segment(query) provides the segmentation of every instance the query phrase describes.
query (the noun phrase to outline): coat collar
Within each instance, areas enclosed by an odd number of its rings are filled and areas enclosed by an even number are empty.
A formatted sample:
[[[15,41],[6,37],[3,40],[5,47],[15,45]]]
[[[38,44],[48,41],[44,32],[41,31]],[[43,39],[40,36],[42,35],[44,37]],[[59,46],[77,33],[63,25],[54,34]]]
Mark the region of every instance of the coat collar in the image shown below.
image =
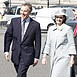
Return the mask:
[[[54,31],[58,29],[58,30],[62,31],[64,27],[64,24],[61,25],[61,26],[57,28],[56,25],[54,25],[53,30]]]
[[[18,24],[15,24],[16,28],[17,28],[17,32],[16,33],[20,43],[21,41],[21,17],[19,17],[14,21]]]
[[[30,17],[26,18],[28,19],[25,19],[26,22],[30,22]],[[25,20],[21,18],[21,23]]]

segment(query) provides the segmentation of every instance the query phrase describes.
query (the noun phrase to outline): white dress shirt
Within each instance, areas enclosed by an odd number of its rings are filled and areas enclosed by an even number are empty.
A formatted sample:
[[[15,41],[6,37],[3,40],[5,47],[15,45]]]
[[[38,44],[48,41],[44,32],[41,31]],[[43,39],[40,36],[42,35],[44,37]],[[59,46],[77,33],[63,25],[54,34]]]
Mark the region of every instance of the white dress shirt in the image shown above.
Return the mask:
[[[23,38],[27,29],[28,26],[30,21],[30,17],[28,17],[25,21],[26,21],[25,23],[25,27],[24,32],[22,32],[22,41],[23,39]],[[23,31],[23,24],[24,20],[21,18],[21,23],[22,29]]]

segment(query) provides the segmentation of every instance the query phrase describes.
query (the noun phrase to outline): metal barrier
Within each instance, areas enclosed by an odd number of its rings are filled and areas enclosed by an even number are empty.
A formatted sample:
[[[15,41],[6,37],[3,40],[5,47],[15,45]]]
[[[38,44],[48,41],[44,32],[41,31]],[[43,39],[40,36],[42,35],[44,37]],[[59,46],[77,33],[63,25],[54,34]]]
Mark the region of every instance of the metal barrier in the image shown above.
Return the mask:
[[[9,21],[2,21],[4,20],[0,21],[0,26],[4,26],[7,27],[7,22]]]

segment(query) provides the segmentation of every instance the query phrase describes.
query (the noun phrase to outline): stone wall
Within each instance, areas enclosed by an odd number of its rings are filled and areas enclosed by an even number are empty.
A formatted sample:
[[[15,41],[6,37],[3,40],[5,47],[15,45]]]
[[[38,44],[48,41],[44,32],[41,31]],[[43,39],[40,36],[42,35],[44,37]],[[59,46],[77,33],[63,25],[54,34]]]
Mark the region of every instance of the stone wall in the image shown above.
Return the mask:
[[[47,6],[47,2],[48,0],[0,0],[0,8],[5,7],[4,3],[3,2],[8,1],[12,4],[8,5],[10,6],[20,5],[25,2],[29,2],[33,4],[31,5],[39,6],[40,5]],[[49,0],[49,2],[50,6],[52,4],[61,4],[64,5],[62,4],[66,5],[64,4],[71,5],[76,5],[77,7],[77,0]]]

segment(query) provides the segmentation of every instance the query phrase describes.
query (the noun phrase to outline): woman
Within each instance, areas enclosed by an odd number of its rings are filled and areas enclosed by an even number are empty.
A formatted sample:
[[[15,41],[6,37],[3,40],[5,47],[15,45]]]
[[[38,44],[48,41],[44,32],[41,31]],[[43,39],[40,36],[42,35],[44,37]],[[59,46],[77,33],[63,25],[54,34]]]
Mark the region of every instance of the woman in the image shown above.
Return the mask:
[[[46,64],[47,63],[46,58],[46,56],[50,54],[51,57],[50,58],[51,67],[50,70],[50,77],[70,77],[70,67],[72,67],[74,63],[74,54],[76,54],[75,46],[74,41],[73,31],[71,27],[65,24],[65,22],[68,17],[66,14],[66,10],[64,9],[59,9],[54,16],[55,19],[54,20],[56,24],[50,27],[48,31],[46,44],[44,49],[43,54],[42,64]]]

